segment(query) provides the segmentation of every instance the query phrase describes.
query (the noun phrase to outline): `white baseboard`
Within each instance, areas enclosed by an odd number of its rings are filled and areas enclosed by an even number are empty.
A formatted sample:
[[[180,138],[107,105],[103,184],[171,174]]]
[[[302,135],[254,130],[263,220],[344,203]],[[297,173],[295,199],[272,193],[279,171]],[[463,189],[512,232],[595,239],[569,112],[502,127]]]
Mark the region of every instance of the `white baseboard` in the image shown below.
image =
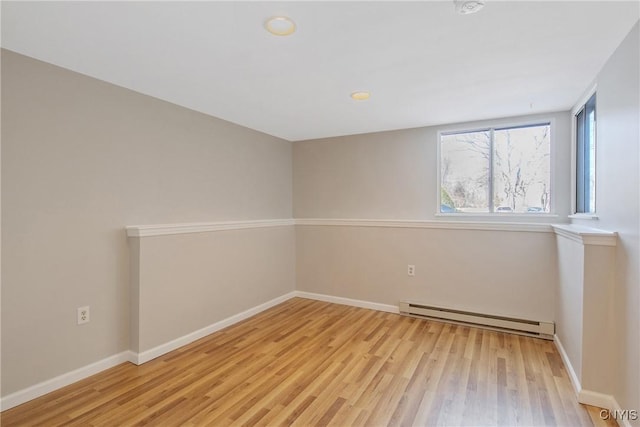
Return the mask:
[[[61,375],[13,393],[4,397],[0,401],[0,410],[4,411],[71,384],[123,363],[132,360],[133,353],[129,351],[125,351]]]
[[[582,389],[578,394],[578,402],[584,404],[594,406],[611,410],[615,409],[616,404],[613,396],[597,392]]]
[[[139,365],[183,346],[217,331],[237,323],[294,297],[298,297],[395,313],[399,312],[398,307],[394,306],[352,299],[298,291],[293,291],[208,326],[141,353],[126,351],[106,358],[75,370],[8,395],[0,399],[0,411],[14,407],[81,380],[122,363],[129,362]]]
[[[397,306],[372,302],[328,295],[324,294],[320,294],[301,291],[295,291],[295,296],[303,298],[345,305],[381,311],[399,314],[399,307]]]
[[[620,427],[633,427],[631,423],[631,421],[628,417],[624,418],[620,417],[615,418],[617,422]],[[622,409],[620,405],[618,403],[614,397],[613,399],[613,406],[612,411],[616,412],[618,414],[622,414]]]
[[[570,360],[557,334],[554,334],[554,343],[556,347],[560,354],[564,364],[567,370],[576,395],[578,396],[582,389],[581,384]]]
[[[394,313],[400,313],[397,306],[347,298],[301,291],[293,291],[252,308],[222,320],[211,325],[141,353],[126,351],[112,356],[11,394],[0,399],[0,411],[6,410],[96,374],[100,372],[128,361],[139,365],[183,346],[217,331],[239,322],[292,298],[297,297],[387,312]],[[620,406],[613,396],[582,389],[580,382],[559,338],[555,334],[554,341],[568,372],[579,402],[585,404],[604,408],[612,411],[621,410]],[[624,427],[632,427],[629,420],[617,420]]]
[[[131,351],[126,351],[75,370],[8,395],[0,399],[0,411],[14,407],[81,380],[105,370],[125,362],[131,362],[138,365],[164,354],[212,333],[250,317],[296,296],[296,292],[291,292],[213,324],[209,326],[144,352],[139,354]]]
[[[581,384],[570,361],[566,352],[558,336],[554,334],[554,342],[560,354],[564,364],[569,374],[577,399],[579,403],[594,406],[612,411],[620,410],[620,406],[612,395],[602,393],[583,389]],[[631,426],[628,420],[617,420],[620,425],[627,426]]]
[[[614,397],[611,395],[604,394],[587,390],[583,390],[578,393],[578,402],[584,404],[606,409],[607,411],[606,416],[614,419],[620,427],[633,427],[629,416],[621,407]]]
[[[140,353],[133,353],[133,357],[132,362],[139,365],[172,351],[197,340],[255,315],[272,307],[296,296],[296,292],[293,291],[286,294],[227,318],[166,343]]]
[[[183,346],[217,331],[237,323],[294,297],[298,297],[364,308],[393,313],[400,313],[397,306],[333,296],[299,291],[293,291],[208,326],[141,353],[126,351],[112,356],[75,370],[8,395],[0,399],[0,410],[6,410],[96,374],[100,372],[128,361],[139,365]]]

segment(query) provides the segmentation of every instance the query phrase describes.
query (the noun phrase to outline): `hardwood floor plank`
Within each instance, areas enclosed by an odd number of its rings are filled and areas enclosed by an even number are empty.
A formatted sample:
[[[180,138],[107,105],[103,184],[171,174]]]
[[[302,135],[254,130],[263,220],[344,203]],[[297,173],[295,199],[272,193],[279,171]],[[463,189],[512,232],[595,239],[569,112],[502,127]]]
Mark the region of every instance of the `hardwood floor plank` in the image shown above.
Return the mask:
[[[567,372],[552,342],[538,339],[299,298],[295,298],[250,318],[140,366],[123,364],[2,413],[2,426],[132,426],[143,425],[172,426],[225,426],[334,425],[338,426],[487,425],[611,425],[611,420],[597,420],[599,409],[587,410],[577,402]]]

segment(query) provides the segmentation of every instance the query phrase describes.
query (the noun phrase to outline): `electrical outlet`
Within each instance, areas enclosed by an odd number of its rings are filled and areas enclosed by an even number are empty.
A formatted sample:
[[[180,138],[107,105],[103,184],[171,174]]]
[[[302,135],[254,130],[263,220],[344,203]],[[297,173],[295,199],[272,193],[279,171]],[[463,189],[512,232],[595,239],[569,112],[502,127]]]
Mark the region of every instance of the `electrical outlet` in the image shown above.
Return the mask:
[[[81,307],[77,308],[77,324],[79,325],[87,323],[91,322],[90,321],[90,307],[88,306],[83,306],[85,307]]]
[[[415,276],[415,265],[408,265],[407,272],[408,276]]]

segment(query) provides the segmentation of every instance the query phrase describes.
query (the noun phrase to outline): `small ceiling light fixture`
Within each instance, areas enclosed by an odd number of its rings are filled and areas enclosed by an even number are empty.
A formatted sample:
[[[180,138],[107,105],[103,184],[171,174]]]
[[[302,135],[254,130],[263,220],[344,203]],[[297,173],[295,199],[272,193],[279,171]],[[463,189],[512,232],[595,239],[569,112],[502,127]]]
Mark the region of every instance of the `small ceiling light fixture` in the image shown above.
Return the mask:
[[[272,17],[265,21],[265,27],[267,31],[274,35],[281,36],[286,36],[290,35],[295,32],[296,26],[294,22],[289,17],[283,16],[276,16]]]
[[[370,97],[370,92],[366,91],[357,91],[350,94],[351,98],[355,100],[360,101],[368,100]]]
[[[481,0],[454,0],[454,4],[457,12],[460,14],[471,14],[477,12],[484,7],[485,3]]]

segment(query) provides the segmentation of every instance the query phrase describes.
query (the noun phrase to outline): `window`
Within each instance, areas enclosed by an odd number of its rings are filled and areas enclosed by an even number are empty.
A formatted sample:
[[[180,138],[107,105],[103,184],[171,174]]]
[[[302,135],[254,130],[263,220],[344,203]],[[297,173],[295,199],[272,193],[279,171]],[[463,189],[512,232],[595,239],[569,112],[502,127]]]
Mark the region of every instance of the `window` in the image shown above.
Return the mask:
[[[576,125],[576,213],[595,213],[595,157],[596,129],[596,96],[595,92],[577,113],[575,117]]]
[[[493,213],[497,214],[514,213],[541,214],[550,212],[551,170],[550,162],[551,140],[551,124],[547,122],[521,126],[488,128],[479,130],[440,133],[440,213]]]

